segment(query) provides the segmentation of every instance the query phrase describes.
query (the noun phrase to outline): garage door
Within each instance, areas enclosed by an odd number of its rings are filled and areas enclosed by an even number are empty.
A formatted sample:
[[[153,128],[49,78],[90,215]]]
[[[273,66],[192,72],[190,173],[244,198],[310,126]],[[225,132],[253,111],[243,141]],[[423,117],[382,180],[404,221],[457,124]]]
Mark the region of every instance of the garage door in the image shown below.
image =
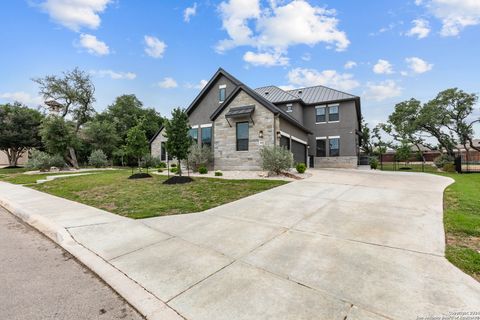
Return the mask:
[[[294,140],[292,140],[291,143],[292,148],[291,151],[293,153],[294,157],[294,162],[297,163],[305,163],[306,165],[306,145],[300,143]]]

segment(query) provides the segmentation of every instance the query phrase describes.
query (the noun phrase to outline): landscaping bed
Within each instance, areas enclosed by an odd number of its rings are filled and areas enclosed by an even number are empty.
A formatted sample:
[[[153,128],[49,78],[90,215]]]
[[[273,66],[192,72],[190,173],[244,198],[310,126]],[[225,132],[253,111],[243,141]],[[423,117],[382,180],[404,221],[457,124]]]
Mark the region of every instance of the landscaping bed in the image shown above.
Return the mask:
[[[31,185],[32,188],[58,196],[76,201],[131,218],[144,218],[167,215],[189,213],[202,211],[287,183],[279,180],[232,180],[195,177],[193,182],[184,184],[177,184],[167,185],[162,183],[168,178],[162,175],[155,175],[151,178],[145,179],[127,179],[131,174],[131,170],[118,170],[98,173],[94,175],[73,177],[68,179],[53,181],[40,185]]]

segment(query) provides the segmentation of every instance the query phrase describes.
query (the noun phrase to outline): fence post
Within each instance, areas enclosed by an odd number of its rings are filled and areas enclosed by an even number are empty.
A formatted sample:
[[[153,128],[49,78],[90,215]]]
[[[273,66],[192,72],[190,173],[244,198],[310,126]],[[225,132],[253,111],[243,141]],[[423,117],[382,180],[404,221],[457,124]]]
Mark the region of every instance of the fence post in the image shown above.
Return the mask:
[[[455,169],[457,173],[462,173],[462,157],[460,156],[456,156],[454,161],[455,165]]]

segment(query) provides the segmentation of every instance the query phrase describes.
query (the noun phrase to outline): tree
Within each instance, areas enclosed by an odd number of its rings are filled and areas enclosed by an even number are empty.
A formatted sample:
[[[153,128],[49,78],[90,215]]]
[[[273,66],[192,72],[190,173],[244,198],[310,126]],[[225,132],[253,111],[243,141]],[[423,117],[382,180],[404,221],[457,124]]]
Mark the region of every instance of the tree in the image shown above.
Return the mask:
[[[42,123],[40,133],[43,143],[47,151],[53,155],[58,154],[63,156],[70,164],[76,168],[78,168],[78,163],[75,152],[73,150],[77,147],[79,142],[75,133],[75,127],[74,123],[66,121],[66,120],[59,116],[53,115],[49,115]]]
[[[39,147],[41,144],[41,139],[39,134],[40,126],[43,116],[41,113],[36,110],[31,109],[16,102],[17,103],[11,104],[0,105],[0,150],[6,153],[9,162],[9,166],[17,166],[18,160],[27,149]]]
[[[170,155],[176,158],[178,162],[178,172],[181,177],[181,172],[180,161],[186,159],[188,155],[189,149],[192,142],[189,135],[189,131],[190,127],[188,121],[188,116],[184,110],[180,108],[175,108],[172,112],[172,118],[169,120],[165,120],[165,136],[167,139],[166,145],[166,149]]]
[[[42,78],[36,78],[32,80],[39,85],[39,92],[43,97],[48,109],[52,115],[56,115],[64,119],[69,115],[73,121],[74,127],[74,132],[77,136],[82,125],[91,119],[95,112],[93,107],[95,88],[89,74],[76,68],[71,71],[64,72],[62,76],[48,75]],[[74,167],[78,167],[77,158],[73,146],[69,146],[70,159]]]
[[[401,162],[405,162],[405,163],[410,159],[411,155],[411,145],[407,142],[409,141],[402,141],[402,143],[396,148],[395,159],[397,161]]]
[[[137,124],[139,125],[133,127],[128,131],[126,141],[126,153],[136,159],[139,168],[141,163],[141,158],[146,154],[147,154],[149,150],[149,146],[148,141],[145,134],[145,131],[141,128],[141,124]]]
[[[360,140],[361,142],[360,147],[361,151],[365,153],[367,155],[372,155],[373,153],[374,146],[373,146],[370,128],[369,128],[367,123],[365,122],[363,118],[362,117],[361,126],[361,136]]]
[[[92,150],[102,150],[110,158],[112,157],[113,153],[117,148],[120,140],[117,134],[114,124],[110,122],[95,120],[87,123],[84,132],[85,141],[90,145]]]

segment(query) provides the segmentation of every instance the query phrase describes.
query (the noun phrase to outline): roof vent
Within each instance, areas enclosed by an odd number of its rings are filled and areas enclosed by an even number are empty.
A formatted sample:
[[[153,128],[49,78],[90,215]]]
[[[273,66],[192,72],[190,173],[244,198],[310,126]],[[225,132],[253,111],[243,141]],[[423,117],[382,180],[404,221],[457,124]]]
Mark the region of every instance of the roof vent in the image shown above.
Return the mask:
[[[298,94],[302,94],[303,91],[302,90],[298,90]]]
[[[269,91],[267,91],[263,94],[268,95],[269,93]]]

